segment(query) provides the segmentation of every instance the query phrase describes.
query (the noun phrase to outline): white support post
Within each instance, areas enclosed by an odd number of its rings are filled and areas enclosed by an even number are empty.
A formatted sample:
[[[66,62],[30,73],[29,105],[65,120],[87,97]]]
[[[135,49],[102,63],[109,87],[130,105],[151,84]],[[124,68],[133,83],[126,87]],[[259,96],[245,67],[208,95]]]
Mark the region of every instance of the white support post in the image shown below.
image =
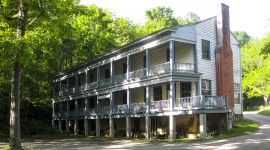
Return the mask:
[[[114,63],[113,60],[110,64],[110,72],[111,84],[113,84],[114,80]]]
[[[150,69],[149,71],[150,67],[150,51],[148,48],[146,51],[146,75],[149,76],[149,73]]]
[[[131,97],[131,92],[129,88],[127,90],[127,113],[131,112],[130,111]]]
[[[89,79],[88,70],[86,70],[85,73],[85,84],[86,86],[89,82]]]
[[[74,134],[77,135],[78,135],[78,120],[76,118],[74,121]]]
[[[175,60],[174,56],[175,58],[174,49],[174,42],[172,39],[170,42],[170,46],[169,44],[170,48],[170,70],[173,71],[174,67]]]
[[[97,70],[97,88],[99,86],[100,76],[100,67],[98,65]]]
[[[110,114],[113,114],[114,102],[114,93],[112,92],[110,92]]]
[[[170,84],[170,96],[169,100],[170,106],[170,111],[173,111],[174,108],[175,96],[176,98],[175,93],[175,81],[171,81]]]
[[[150,105],[151,97],[150,90],[150,86],[146,86],[146,113],[150,113]]]
[[[75,91],[77,91],[79,87],[79,83],[80,85],[79,80],[79,74],[78,74],[74,77],[76,78],[76,82],[75,85],[76,83]]]
[[[128,81],[130,78],[130,74],[131,66],[130,55],[127,55],[127,71],[126,76]]]
[[[85,112],[87,112],[89,109],[89,100],[91,100],[87,97],[86,99],[85,97]],[[88,113],[84,113],[86,114]]]
[[[127,138],[131,138],[131,118],[130,117],[126,117],[126,136]]]
[[[207,126],[206,123],[206,114],[199,114],[199,125],[200,137],[203,138],[207,138],[207,134],[206,127]]]
[[[96,120],[96,137],[100,137],[100,121],[97,117]]]
[[[84,121],[84,128],[85,136],[88,136],[89,135],[89,131],[88,126],[89,128],[88,124],[88,120],[85,116]]]
[[[151,118],[148,116],[145,117],[145,121],[146,135],[146,139],[150,139],[151,137]]]
[[[64,132],[62,130],[62,122],[63,121],[59,120],[59,129],[60,133]]]
[[[70,132],[69,127],[69,121],[70,120],[66,119],[66,133],[69,133]]]
[[[170,140],[174,140],[175,139],[176,127],[175,120],[175,116],[171,115],[169,117],[169,128],[170,132],[169,137]]]
[[[114,117],[113,119],[110,115],[109,121],[110,133],[110,138],[114,138]]]

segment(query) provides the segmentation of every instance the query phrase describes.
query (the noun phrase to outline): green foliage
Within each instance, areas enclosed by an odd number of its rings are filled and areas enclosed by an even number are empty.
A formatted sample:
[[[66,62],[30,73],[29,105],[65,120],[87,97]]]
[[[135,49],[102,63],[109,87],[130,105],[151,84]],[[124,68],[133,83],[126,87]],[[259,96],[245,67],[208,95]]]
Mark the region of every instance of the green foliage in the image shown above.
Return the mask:
[[[267,116],[270,116],[270,106],[265,106],[267,107],[260,107],[260,109],[258,113],[259,114]]]
[[[266,48],[265,46],[268,40],[264,39],[260,40],[256,39],[252,39],[251,41],[242,48],[242,57],[243,79],[243,90],[245,90],[247,95],[250,97],[255,96],[264,96],[265,105],[268,105],[269,101],[270,89],[270,60],[269,58],[270,54],[265,54],[261,52]],[[265,37],[268,38],[270,37]]]
[[[159,7],[147,10],[146,12],[146,16],[148,19],[144,26],[142,26],[142,30],[144,34],[145,35],[146,35],[164,28],[175,26],[181,26],[183,25],[195,23],[195,22],[200,21],[200,17],[194,13],[188,13],[184,18],[184,19],[180,17],[177,18],[173,16],[173,11],[170,7],[166,7],[162,6],[164,7]]]
[[[236,37],[240,43],[241,47],[245,46],[245,44],[247,44],[250,40],[251,39],[249,35],[244,31],[234,31],[233,33]]]

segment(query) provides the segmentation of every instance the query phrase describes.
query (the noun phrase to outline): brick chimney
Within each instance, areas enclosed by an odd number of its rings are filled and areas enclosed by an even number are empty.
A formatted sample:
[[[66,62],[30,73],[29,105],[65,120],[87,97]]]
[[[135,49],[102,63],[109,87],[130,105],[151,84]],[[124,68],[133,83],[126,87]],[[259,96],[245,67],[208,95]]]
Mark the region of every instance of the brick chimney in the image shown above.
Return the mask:
[[[217,20],[217,38],[216,59],[216,69],[217,95],[220,96],[228,96],[229,100],[229,105],[232,110],[234,110],[234,96],[233,65],[233,61],[232,50],[230,44],[230,29],[229,10],[229,6],[226,5],[222,3],[221,4],[217,6],[219,7],[218,11]]]

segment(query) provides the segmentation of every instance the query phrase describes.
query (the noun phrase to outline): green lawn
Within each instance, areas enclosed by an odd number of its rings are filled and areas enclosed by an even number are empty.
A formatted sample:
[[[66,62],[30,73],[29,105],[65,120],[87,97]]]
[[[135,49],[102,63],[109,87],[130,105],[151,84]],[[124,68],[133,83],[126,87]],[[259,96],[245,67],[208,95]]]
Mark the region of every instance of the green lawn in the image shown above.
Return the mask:
[[[259,114],[267,116],[270,116],[270,106],[266,106],[268,107],[264,107],[260,108],[259,112],[257,113]]]

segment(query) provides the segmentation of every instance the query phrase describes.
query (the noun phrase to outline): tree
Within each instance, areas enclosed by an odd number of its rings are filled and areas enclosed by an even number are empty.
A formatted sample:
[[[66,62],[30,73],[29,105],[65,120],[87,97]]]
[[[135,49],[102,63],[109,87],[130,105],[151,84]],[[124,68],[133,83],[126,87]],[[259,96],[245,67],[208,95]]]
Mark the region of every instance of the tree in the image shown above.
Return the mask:
[[[241,47],[242,47],[250,41],[250,36],[244,31],[234,31],[233,33],[236,37],[240,43]]]
[[[142,28],[144,35],[146,35],[156,31],[164,28],[176,26],[180,26],[197,22],[198,21],[200,21],[200,17],[194,13],[191,13],[191,12],[186,15],[184,19],[180,17],[177,18],[173,16],[173,11],[170,7],[166,7],[162,6],[164,7],[159,7],[147,10],[146,12],[146,16],[148,20]]]
[[[42,17],[49,19],[54,19],[57,13],[61,11],[60,7],[64,8],[65,10],[69,10],[70,7],[79,3],[76,1],[54,1],[52,2],[40,0],[35,1],[27,0],[20,0],[16,1],[2,0],[0,3],[0,17],[1,21],[0,28],[1,28],[0,33],[1,38],[0,43],[0,51],[5,54],[5,59],[13,66],[13,70],[9,70],[4,67],[6,71],[12,71],[11,88],[10,95],[10,148],[14,148],[17,149],[21,148],[21,141],[20,134],[21,136],[20,123],[20,111],[21,95],[21,85],[22,69],[29,66],[34,59],[33,58],[37,56],[35,50],[37,43],[33,42],[39,40],[32,37],[37,37],[38,31],[42,30],[39,25],[43,25],[49,22],[37,22]],[[1,65],[7,65],[9,64],[3,63]],[[50,41],[44,40],[48,43]]]
[[[270,55],[269,53],[265,54],[261,52],[265,49],[265,46],[269,44],[263,42],[268,41],[270,40],[265,40],[270,38],[270,36],[267,37],[261,40],[255,39],[253,39],[247,44],[243,47],[242,52],[243,82],[243,90],[245,90],[247,95],[250,97],[255,96],[263,96],[264,98],[265,105],[269,105],[270,87]]]

